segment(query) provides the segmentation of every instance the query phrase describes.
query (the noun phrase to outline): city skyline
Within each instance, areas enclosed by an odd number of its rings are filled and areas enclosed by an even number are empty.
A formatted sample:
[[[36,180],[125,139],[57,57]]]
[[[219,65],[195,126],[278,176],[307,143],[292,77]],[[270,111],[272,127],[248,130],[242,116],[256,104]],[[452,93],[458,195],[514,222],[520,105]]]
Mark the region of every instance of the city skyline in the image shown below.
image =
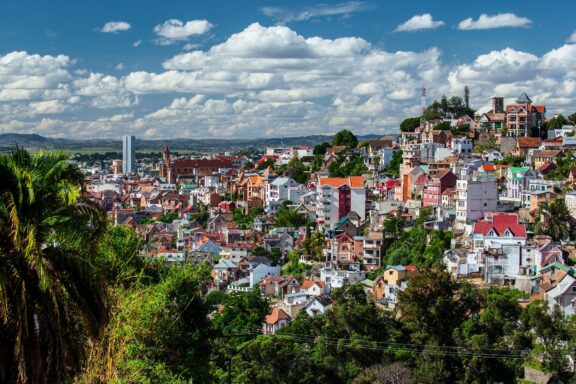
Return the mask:
[[[221,12],[223,4],[193,4],[174,2],[170,7],[126,1],[122,5],[107,1],[69,6],[66,2],[46,5],[36,1],[17,2],[12,0],[0,4],[0,132],[37,133],[48,137],[115,138],[120,131],[148,139],[171,137],[204,138],[244,138],[294,136],[334,132],[346,128],[361,134],[397,132],[398,122],[420,113],[420,88],[426,85],[428,103],[444,94],[462,96],[464,86],[469,86],[472,105],[477,108],[488,107],[491,96],[503,96],[508,103],[525,91],[537,103],[547,105],[549,114],[569,112],[576,99],[576,27],[570,17],[576,7],[570,3],[554,1],[543,7],[529,0],[521,10],[506,1],[477,4],[412,2],[408,4],[386,4],[370,1],[311,3],[253,2],[239,1],[226,2],[227,12]]]

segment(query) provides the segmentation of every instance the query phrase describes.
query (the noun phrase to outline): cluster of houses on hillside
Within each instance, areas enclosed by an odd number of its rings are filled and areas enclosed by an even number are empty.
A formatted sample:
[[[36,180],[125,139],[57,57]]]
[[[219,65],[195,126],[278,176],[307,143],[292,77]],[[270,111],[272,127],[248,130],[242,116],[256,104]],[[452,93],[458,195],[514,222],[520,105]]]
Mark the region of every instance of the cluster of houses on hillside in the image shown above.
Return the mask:
[[[505,106],[502,98],[493,98],[491,110],[481,114],[448,120],[452,129],[436,129],[443,121],[423,121],[414,131],[373,141],[354,149],[332,146],[322,155],[314,155],[312,148],[306,146],[269,148],[259,158],[225,155],[214,155],[192,158],[174,157],[166,145],[154,176],[139,177],[111,172],[92,172],[89,177],[88,196],[107,211],[113,224],[133,227],[145,241],[144,256],[163,259],[168,263],[209,263],[212,267],[212,289],[227,291],[259,290],[262,295],[273,298],[274,309],[263,321],[263,333],[272,333],[288,323],[302,309],[312,317],[331,308],[331,291],[346,284],[361,284],[372,298],[384,308],[395,308],[400,293],[419,269],[412,265],[381,265],[389,242],[382,228],[391,215],[400,215],[408,229],[422,212],[430,213],[424,225],[430,229],[449,230],[454,233],[451,246],[443,255],[443,264],[455,279],[470,279],[479,284],[511,286],[523,290],[529,298],[547,300],[551,306],[558,304],[566,314],[574,314],[576,307],[576,272],[568,263],[575,250],[570,242],[534,233],[535,223],[551,219],[540,214],[541,208],[552,201],[563,200],[571,213],[576,218],[576,168],[569,170],[567,177],[558,177],[561,159],[570,158],[576,146],[575,127],[567,126],[545,132],[545,106],[533,104],[525,93],[514,104]],[[362,176],[330,177],[329,164],[352,156],[362,156],[366,171]],[[321,166],[316,172],[308,171],[306,183],[299,183],[288,165],[293,158],[310,165],[320,156]],[[275,217],[288,210],[304,219],[295,227],[278,225]],[[308,265],[308,272],[297,275],[286,275],[282,266],[294,262],[292,255],[298,255],[298,262]],[[309,243],[316,232],[322,233],[320,251],[311,256]],[[390,171],[396,151],[402,151],[402,161],[396,174]],[[505,161],[513,157],[518,164]]]

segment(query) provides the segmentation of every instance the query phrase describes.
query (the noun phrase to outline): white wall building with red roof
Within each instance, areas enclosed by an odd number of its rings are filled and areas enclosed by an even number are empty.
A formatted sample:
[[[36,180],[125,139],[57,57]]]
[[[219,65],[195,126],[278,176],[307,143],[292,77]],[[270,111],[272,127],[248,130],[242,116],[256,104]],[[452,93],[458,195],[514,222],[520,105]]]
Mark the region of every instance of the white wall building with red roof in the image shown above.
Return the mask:
[[[475,222],[473,228],[473,249],[479,249],[500,248],[507,245],[525,245],[527,237],[525,224],[519,223],[517,213],[494,213],[485,219],[482,219]]]
[[[365,218],[365,213],[366,195],[363,177],[359,176],[351,176],[343,178],[320,178],[316,186],[317,190],[317,222],[320,229],[327,229],[337,224],[340,219],[345,216],[351,211],[355,211],[359,216],[362,222]]]
[[[527,236],[525,225],[518,222],[518,215],[515,213],[493,213],[485,218],[476,222],[473,228],[473,246],[479,258],[483,259],[484,269],[484,278],[487,283],[513,283],[522,272],[523,267],[527,267],[534,264],[533,257],[530,257],[530,263],[523,255],[525,249]]]

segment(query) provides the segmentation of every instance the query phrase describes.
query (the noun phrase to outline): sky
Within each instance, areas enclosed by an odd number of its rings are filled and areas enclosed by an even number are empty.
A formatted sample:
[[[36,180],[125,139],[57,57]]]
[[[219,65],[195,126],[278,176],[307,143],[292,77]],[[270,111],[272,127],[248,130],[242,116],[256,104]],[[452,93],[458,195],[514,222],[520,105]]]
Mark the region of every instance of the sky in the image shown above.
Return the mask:
[[[408,1],[277,1],[255,0],[200,1],[106,0],[1,0],[0,5],[0,133],[36,133],[44,136],[80,139],[95,138],[118,138],[126,133],[149,139],[178,138],[235,138],[282,137],[333,133],[346,128],[358,134],[394,134],[405,117],[417,116],[422,108],[421,87],[427,88],[426,103],[443,96],[463,96],[464,87],[469,86],[471,107],[484,110],[493,96],[505,97],[509,103],[525,91],[535,103],[547,105],[548,116],[576,111],[576,1],[451,1],[412,0]]]

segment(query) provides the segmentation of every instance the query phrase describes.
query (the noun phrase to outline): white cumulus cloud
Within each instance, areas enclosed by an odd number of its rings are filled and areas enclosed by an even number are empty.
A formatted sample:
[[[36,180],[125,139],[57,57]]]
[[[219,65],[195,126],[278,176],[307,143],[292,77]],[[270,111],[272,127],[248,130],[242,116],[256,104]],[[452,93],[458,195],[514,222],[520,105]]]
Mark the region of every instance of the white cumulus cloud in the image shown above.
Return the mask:
[[[517,16],[513,13],[499,13],[501,14],[492,15],[482,14],[476,21],[471,18],[468,18],[460,22],[457,29],[464,30],[470,30],[491,29],[509,27],[528,27],[533,23],[529,18]]]
[[[162,45],[168,45],[180,41],[187,41],[191,36],[204,34],[210,31],[214,25],[207,20],[194,20],[183,22],[177,19],[170,19],[161,24],[157,25],[154,29],[155,34],[158,36],[157,42]]]
[[[440,27],[444,25],[444,21],[434,21],[432,15],[428,13],[420,15],[416,15],[407,21],[399,25],[398,26],[395,31],[397,32],[410,31],[415,31],[427,29],[435,29]]]
[[[567,42],[570,43],[576,43],[576,31],[575,31],[568,37]]]
[[[189,137],[270,137],[333,133],[346,127],[357,134],[376,133],[384,135],[397,132],[399,122],[420,112],[419,92],[423,84],[427,86],[429,103],[443,96],[463,95],[464,86],[469,86],[471,106],[481,109],[494,95],[513,100],[524,90],[537,103],[546,104],[548,115],[572,113],[576,100],[576,44],[567,43],[539,54],[510,47],[486,52],[472,59],[454,64],[448,63],[438,48],[416,51],[388,51],[354,35],[329,38],[322,36],[306,36],[282,25],[268,27],[253,24],[206,49],[195,47],[165,60],[158,71],[138,70],[120,76],[111,65],[108,73],[94,73],[81,67],[68,55],[37,55],[24,52],[11,52],[0,56],[0,132],[30,132],[57,137],[117,137],[119,132],[150,138]]]
[[[125,31],[130,30],[131,26],[128,22],[122,21],[112,21],[105,23],[103,26],[100,30],[100,32],[107,33],[116,33],[121,31]]]

